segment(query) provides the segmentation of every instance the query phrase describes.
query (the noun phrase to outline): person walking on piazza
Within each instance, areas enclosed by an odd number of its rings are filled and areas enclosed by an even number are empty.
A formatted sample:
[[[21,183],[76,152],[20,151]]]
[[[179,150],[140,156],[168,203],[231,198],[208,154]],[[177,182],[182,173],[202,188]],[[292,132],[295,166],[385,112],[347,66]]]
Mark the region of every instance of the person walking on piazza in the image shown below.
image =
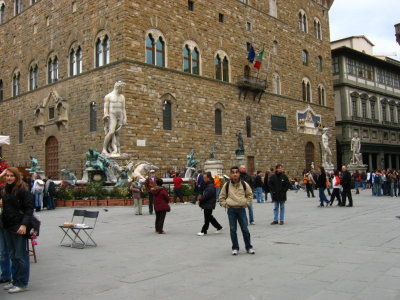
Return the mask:
[[[303,182],[305,185],[306,190],[307,194],[307,197],[310,198],[310,194],[313,198],[315,197],[314,192],[314,188],[315,182],[311,172],[310,170],[303,175]]]
[[[342,187],[341,186],[340,182],[339,171],[337,170],[334,171],[334,176],[332,180],[333,191],[332,192],[330,200],[330,205],[331,207],[333,203],[335,198],[336,197],[338,201],[338,206],[342,206],[341,201],[340,191]]]
[[[176,202],[177,198],[179,198],[181,203],[184,203],[183,197],[182,188],[183,179],[180,177],[179,173],[175,173],[177,174],[173,175],[174,193],[174,205]]]
[[[203,193],[205,186],[203,174],[201,169],[199,169],[197,174],[196,177],[194,189],[194,197],[192,201],[190,202],[195,205],[198,200],[199,195],[200,195]]]
[[[240,180],[245,181],[250,187],[253,191],[253,182],[252,177],[248,174],[247,173],[246,166],[242,164],[242,165],[239,166],[240,176]],[[247,206],[249,214],[249,221],[250,225],[255,225],[255,223],[253,209],[252,202],[254,201],[251,201],[250,205]]]
[[[257,203],[262,203],[264,202],[263,197],[263,184],[261,174],[262,176],[261,171],[257,171],[254,181],[254,187],[256,191],[256,195]]]
[[[326,203],[327,206],[330,201],[327,198],[324,191],[325,191],[327,184],[327,180],[326,173],[324,167],[320,166],[318,169],[319,176],[318,176],[316,184],[317,187],[319,192],[320,207],[324,207],[324,203]]]
[[[290,183],[288,177],[284,174],[284,170],[281,164],[277,164],[275,168],[275,172],[270,178],[268,182],[274,206],[273,213],[274,211],[274,219],[271,223],[271,225],[279,224],[282,225],[284,224],[285,210],[285,203],[287,199],[287,194],[286,194],[290,187]]]
[[[156,213],[155,225],[155,229],[156,233],[161,234],[165,234],[163,228],[166,215],[166,213],[170,211],[169,200],[169,196],[166,190],[162,185],[163,185],[163,181],[161,178],[157,178],[156,181],[156,186],[155,186],[151,188],[151,192],[154,196],[154,209]]]
[[[207,172],[204,174],[205,188],[203,194],[200,198],[199,202],[199,206],[203,209],[204,213],[204,224],[201,230],[197,235],[202,236],[206,235],[209,227],[210,222],[217,230],[216,233],[222,232],[223,227],[221,226],[212,214],[212,212],[215,208],[216,204],[216,190],[214,186],[214,182],[212,177],[211,172]]]
[[[216,201],[219,202],[219,196],[221,185],[221,180],[218,174],[215,174],[214,177],[214,186],[216,190]]]
[[[17,293],[26,291],[28,286],[30,265],[28,247],[27,248],[28,240],[27,235],[30,229],[29,227],[34,209],[34,203],[33,198],[25,182],[22,181],[22,177],[17,168],[11,167],[1,173],[0,177],[5,176],[6,184],[5,188],[1,190],[1,196],[3,203],[3,208],[1,216],[2,230],[10,256],[12,268],[11,267],[12,276],[11,274],[12,281],[3,287],[9,293]]]
[[[44,190],[44,198],[45,198],[48,200],[46,201],[47,205],[47,209],[49,210],[51,210],[55,209],[55,203],[54,198],[56,191],[55,184],[50,175],[49,174],[46,178],[46,180]]]
[[[141,182],[140,181],[140,176],[136,176],[134,180],[131,184],[130,187],[130,189],[132,193],[132,197],[134,202],[135,214],[138,215],[142,215],[142,199],[141,194],[143,191],[143,187]]]
[[[149,210],[149,214],[152,215],[153,213],[153,193],[151,193],[151,189],[157,185],[156,182],[157,178],[158,179],[155,174],[155,170],[150,170],[149,175],[146,179],[145,182],[145,187],[149,194],[149,204],[148,202]]]
[[[35,210],[38,211],[42,210],[43,208],[43,198],[44,186],[45,184],[43,180],[42,181],[39,174],[35,174],[34,176],[34,180],[31,192],[34,196],[34,200]]]
[[[256,254],[251,243],[251,238],[248,226],[248,222],[246,214],[246,207],[252,204],[253,196],[252,189],[248,183],[240,179],[239,167],[235,166],[231,168],[231,179],[225,183],[221,189],[220,196],[220,206],[227,208],[227,212],[230,228],[230,234],[232,245],[232,255],[237,255],[239,252],[239,245],[237,235],[237,223],[239,223],[242,232],[247,253],[252,254]]]
[[[342,166],[342,178],[341,182],[343,190],[342,193],[342,206],[346,206],[346,196],[348,199],[349,203],[347,206],[347,207],[351,207],[353,206],[353,202],[351,192],[351,175],[346,166]]]

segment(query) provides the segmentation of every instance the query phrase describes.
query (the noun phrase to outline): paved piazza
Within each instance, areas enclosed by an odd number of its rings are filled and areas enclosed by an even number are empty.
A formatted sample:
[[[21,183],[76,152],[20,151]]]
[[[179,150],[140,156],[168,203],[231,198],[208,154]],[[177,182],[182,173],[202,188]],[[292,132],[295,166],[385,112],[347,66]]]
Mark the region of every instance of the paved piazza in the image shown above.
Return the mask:
[[[41,212],[42,230],[37,248],[38,264],[31,263],[30,292],[12,295],[0,290],[0,299],[85,299],[297,299],[400,299],[400,219],[396,218],[400,213],[400,198],[372,197],[369,189],[353,197],[355,206],[351,208],[336,207],[318,208],[317,198],[307,198],[304,192],[289,192],[286,213],[286,224],[271,226],[273,204],[254,204],[256,225],[250,227],[252,243],[256,251],[255,255],[245,254],[243,240],[239,235],[240,255],[232,257],[227,215],[224,209],[218,206],[214,214],[226,230],[221,234],[214,234],[214,229],[206,236],[200,237],[195,234],[201,230],[203,215],[199,207],[192,205],[172,205],[172,211],[167,214],[165,226],[166,235],[154,234],[154,215],[135,216],[132,207],[108,207],[106,211],[100,206],[99,222],[93,235],[99,247],[80,250],[57,246],[63,234],[57,225],[70,220],[73,208],[60,208],[54,211]]]

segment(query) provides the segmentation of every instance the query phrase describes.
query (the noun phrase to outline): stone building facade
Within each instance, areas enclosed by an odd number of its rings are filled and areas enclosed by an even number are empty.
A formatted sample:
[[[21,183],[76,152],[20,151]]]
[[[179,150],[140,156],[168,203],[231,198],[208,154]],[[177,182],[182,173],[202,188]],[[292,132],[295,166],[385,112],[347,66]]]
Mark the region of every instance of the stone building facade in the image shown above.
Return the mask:
[[[400,169],[400,62],[386,57],[378,58],[373,55],[373,45],[365,36],[355,36],[332,42],[332,64],[336,119],[336,134],[338,150],[338,164],[348,164],[351,158],[350,143],[355,132],[361,138],[361,152],[363,156],[363,163],[367,165],[370,170],[388,168]]]
[[[209,150],[214,143],[217,147],[217,158],[223,160],[225,171],[236,162],[237,132],[241,129],[244,139],[245,155],[249,169],[268,169],[278,163],[283,163],[289,175],[297,175],[313,161],[316,166],[321,162],[320,142],[323,125],[331,129],[331,147],[335,150],[333,99],[328,12],[333,0],[232,0],[218,1],[196,0],[136,1],[116,0],[86,1],[46,0],[2,0],[0,4],[1,13],[0,40],[0,134],[10,136],[12,146],[2,146],[2,153],[11,165],[22,166],[29,164],[29,155],[34,155],[47,172],[59,177],[57,170],[69,167],[79,178],[84,165],[86,151],[90,148],[100,150],[104,138],[103,121],[103,98],[118,80],[124,81],[128,125],[120,132],[121,152],[127,154],[133,160],[147,160],[165,170],[184,167],[187,153],[194,149],[202,165],[209,155]],[[264,48],[263,61],[259,72],[246,59],[251,44],[257,55]],[[309,123],[303,123],[307,115]]]

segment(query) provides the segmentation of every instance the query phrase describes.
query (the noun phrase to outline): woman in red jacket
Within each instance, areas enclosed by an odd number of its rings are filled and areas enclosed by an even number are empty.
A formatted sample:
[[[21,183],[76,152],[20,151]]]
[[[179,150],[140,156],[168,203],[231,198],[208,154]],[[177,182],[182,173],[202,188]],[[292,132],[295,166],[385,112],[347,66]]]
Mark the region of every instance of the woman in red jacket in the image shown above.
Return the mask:
[[[167,211],[170,211],[169,200],[169,196],[166,190],[162,185],[164,181],[160,178],[156,178],[156,186],[151,189],[151,193],[153,194],[154,200],[154,209],[156,213],[155,228],[156,233],[161,234],[165,234],[164,230],[163,232],[163,227]]]

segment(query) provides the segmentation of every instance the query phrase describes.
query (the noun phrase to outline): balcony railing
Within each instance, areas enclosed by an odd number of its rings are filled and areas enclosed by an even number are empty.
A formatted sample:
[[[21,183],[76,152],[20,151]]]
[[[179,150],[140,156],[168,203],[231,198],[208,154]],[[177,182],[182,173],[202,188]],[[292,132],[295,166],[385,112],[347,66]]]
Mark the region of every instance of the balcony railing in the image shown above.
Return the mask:
[[[240,90],[239,98],[243,96],[243,99],[247,99],[246,98],[249,91],[253,96],[254,101],[258,99],[258,103],[261,99],[261,97],[265,90],[266,90],[267,86],[266,80],[258,79],[260,78],[245,75],[241,75],[236,77],[236,82]]]

